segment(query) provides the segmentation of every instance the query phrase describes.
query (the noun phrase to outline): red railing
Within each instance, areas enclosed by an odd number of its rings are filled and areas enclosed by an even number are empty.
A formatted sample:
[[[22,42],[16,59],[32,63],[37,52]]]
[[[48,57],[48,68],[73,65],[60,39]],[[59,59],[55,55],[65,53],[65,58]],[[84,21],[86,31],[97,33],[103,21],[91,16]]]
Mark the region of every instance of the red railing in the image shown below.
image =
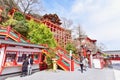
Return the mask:
[[[70,58],[63,54],[61,54],[58,52],[56,52],[56,56],[58,56],[57,64],[63,69],[66,71],[71,71],[69,70],[74,71],[74,61],[72,60],[70,60]],[[46,54],[48,57],[48,54],[51,54],[46,50],[41,51]],[[50,48],[50,50],[51,50],[51,49]],[[70,65],[71,65],[71,66],[70,67]]]
[[[56,54],[58,57],[59,55],[58,64],[59,65],[65,69],[67,71],[71,71],[69,70],[74,71],[74,60],[71,60],[70,57],[69,58],[66,54],[62,54],[58,52]],[[63,61],[63,62],[62,63],[62,61]]]
[[[69,52],[67,51],[63,48],[59,46],[57,48],[56,46],[56,51],[61,50],[64,54],[62,55],[66,56],[69,56]],[[79,65],[78,62],[80,61],[78,56],[77,58],[75,55],[72,55],[72,57],[74,61],[77,65]]]
[[[3,34],[12,38],[12,39],[16,40],[17,42],[23,42],[21,41],[22,38],[24,41],[26,41],[27,43],[30,43],[30,40],[27,40],[27,38],[24,37],[24,36],[19,33],[17,31],[11,28],[9,25],[6,29],[5,27],[2,26],[0,26],[0,29],[2,29],[2,30],[6,30],[6,32],[1,32],[1,34]],[[16,35],[15,37],[14,35]],[[10,33],[13,33],[13,34]],[[13,34],[15,34],[13,35]]]

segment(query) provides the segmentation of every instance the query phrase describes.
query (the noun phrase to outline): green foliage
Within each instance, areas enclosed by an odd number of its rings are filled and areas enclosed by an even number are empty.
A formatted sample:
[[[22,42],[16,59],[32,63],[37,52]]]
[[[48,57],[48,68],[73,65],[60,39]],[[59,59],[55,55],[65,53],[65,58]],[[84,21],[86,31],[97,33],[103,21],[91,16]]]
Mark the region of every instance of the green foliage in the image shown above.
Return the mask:
[[[49,69],[53,68],[52,64],[53,66],[52,62],[52,58],[47,56],[46,59],[47,61],[46,62],[48,66],[48,70]]]
[[[5,27],[10,26],[14,29],[21,34],[26,37],[28,33],[28,25],[23,15],[19,12],[15,12],[14,17],[9,19],[2,23],[2,25],[7,26]]]
[[[17,24],[17,20],[16,20],[12,18],[9,19],[5,22],[1,24],[4,26],[15,26]]]
[[[32,20],[30,21],[28,21],[29,28],[28,37],[32,43],[39,44],[48,44],[49,47],[55,47],[56,46],[56,42],[55,41],[52,33],[49,28],[46,28],[48,27],[43,24],[39,24],[35,22]]]
[[[49,44],[47,45],[51,48],[56,46],[56,42],[55,41],[52,33],[49,28],[46,28],[48,27],[43,24],[39,24],[35,22],[32,20],[30,21],[28,21],[29,28],[28,37],[32,43],[39,44]],[[48,65],[49,68],[52,68],[52,60],[51,59],[56,56],[55,55],[54,51],[50,50],[48,50],[50,54],[50,55],[46,57],[46,61]]]
[[[8,20],[10,18],[8,16],[9,8],[4,8],[1,14],[2,18],[2,22],[4,22]]]
[[[75,54],[77,49],[76,48],[74,44],[70,43],[68,43],[65,48],[67,48],[65,49],[69,52],[71,50],[73,51],[71,52]]]
[[[108,54],[104,53],[101,54],[102,57],[107,58],[108,56]]]
[[[25,20],[25,19],[22,13],[19,12],[15,12],[13,19],[17,20],[18,21]]]
[[[17,21],[17,24],[12,28],[14,29],[24,36],[27,37],[29,28],[27,22],[23,20],[21,21]]]
[[[12,18],[10,18],[10,19],[3,23],[2,24],[2,25],[8,27],[6,26],[10,26],[14,29],[21,34],[26,37],[28,33],[28,29],[29,31],[28,27],[29,29],[27,22],[24,20],[18,21]]]
[[[46,61],[48,65],[48,68],[53,68],[53,65],[52,58],[55,58],[56,56],[55,51],[54,53],[54,48],[53,50],[51,49],[47,51],[51,54],[48,54],[48,56],[46,56],[46,60],[48,61]]]

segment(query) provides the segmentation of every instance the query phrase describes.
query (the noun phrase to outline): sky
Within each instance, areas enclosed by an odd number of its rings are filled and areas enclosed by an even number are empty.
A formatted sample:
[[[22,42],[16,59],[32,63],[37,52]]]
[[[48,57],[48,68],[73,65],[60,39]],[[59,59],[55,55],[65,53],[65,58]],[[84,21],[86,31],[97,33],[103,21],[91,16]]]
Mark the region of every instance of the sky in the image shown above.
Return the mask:
[[[80,24],[80,25],[86,34],[87,35],[92,39],[96,39],[97,41],[97,45],[100,46],[102,45],[105,51],[106,50],[120,50],[120,17],[120,0],[42,0],[42,3],[45,9],[45,13],[49,14],[50,13],[55,13],[60,17],[64,17],[72,20],[74,24],[72,25],[76,25]],[[71,26],[74,27],[76,26]]]

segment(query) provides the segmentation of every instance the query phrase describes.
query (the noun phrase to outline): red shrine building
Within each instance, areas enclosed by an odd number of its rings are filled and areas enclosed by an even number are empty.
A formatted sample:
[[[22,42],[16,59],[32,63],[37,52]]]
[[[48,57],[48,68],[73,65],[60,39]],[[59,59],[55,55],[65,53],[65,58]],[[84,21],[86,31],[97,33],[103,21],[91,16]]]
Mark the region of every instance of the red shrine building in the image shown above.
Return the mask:
[[[71,39],[71,31],[69,30],[67,30],[58,25],[55,24],[47,20],[44,20],[41,22],[48,26],[49,29],[50,27],[50,30],[54,33],[54,37],[57,42],[60,46],[65,47],[66,44],[71,41],[72,37]]]
[[[88,35],[83,35],[83,36],[79,38],[74,40],[74,44],[75,44],[77,49],[81,49],[80,48],[82,45],[84,49],[85,47],[85,49],[93,52],[93,54],[96,54],[97,50],[96,43],[97,40],[92,39],[87,36]]]
[[[2,8],[0,6],[0,23],[2,20],[2,16],[1,18],[2,12]]]
[[[41,64],[44,60],[42,56],[43,56],[43,50],[46,50],[47,48],[43,46],[38,45],[29,43],[29,41],[27,40],[18,33],[12,29],[8,27],[6,28],[8,29],[4,28],[3,29],[0,25],[0,75],[5,74],[13,73],[21,71],[21,68],[23,60],[27,58],[27,56],[31,55],[31,56],[33,59],[33,69],[39,69],[43,67],[40,66],[40,62]]]
[[[53,32],[55,40],[56,40],[57,44],[63,47],[65,47],[66,44],[71,41],[72,37],[71,36],[71,31],[69,30],[67,30],[63,28],[59,25],[55,24],[52,22],[46,19],[44,20],[40,20],[33,17],[29,15],[26,15],[26,18],[30,20],[31,19],[32,19],[37,22],[42,23],[44,23],[51,31],[52,32]]]
[[[71,31],[69,30],[67,30],[56,24],[55,24],[52,22],[46,19],[44,20],[42,20],[35,18],[32,16],[28,14],[26,15],[26,19],[31,20],[32,19],[36,22],[40,23],[44,23],[49,29],[50,27],[51,32],[53,32],[55,40],[56,40],[57,44],[63,47],[65,47],[66,44],[71,41],[72,37],[71,36]],[[13,8],[9,13],[9,16],[13,17],[15,12],[17,11],[17,10]]]
[[[7,29],[5,29],[1,27],[0,28],[0,36],[1,34],[0,39],[0,75],[5,74],[13,73],[21,71],[21,67],[23,59],[24,59],[29,55],[31,55],[34,61],[33,64],[33,69],[40,69],[43,67],[40,64],[44,62],[44,58],[42,57],[43,55],[43,51],[47,49],[46,47],[38,45],[32,44],[30,44],[28,40],[27,40],[23,37],[10,28],[8,26]],[[60,27],[61,26],[56,25],[51,22],[46,20],[44,21],[43,22],[35,18],[28,15],[26,15],[26,17],[28,20],[32,19],[37,22],[41,23],[41,22],[48,26],[49,29],[50,27],[50,29],[54,34],[54,36],[56,40],[60,46],[63,45],[63,48],[65,46],[67,42],[71,39],[71,32]],[[58,64],[62,66],[63,66],[64,70],[69,70],[70,67],[69,66],[70,61],[68,58],[67,62],[68,61],[67,65],[62,63],[65,62],[66,64],[66,59],[64,60],[62,60],[67,57],[65,57],[63,58],[64,54],[63,56],[61,55],[57,55],[62,57],[60,57],[60,60],[58,60]],[[9,17],[13,17],[14,13],[15,13],[16,9],[12,9],[8,14]],[[73,70],[73,67],[71,67],[72,69],[70,70]]]

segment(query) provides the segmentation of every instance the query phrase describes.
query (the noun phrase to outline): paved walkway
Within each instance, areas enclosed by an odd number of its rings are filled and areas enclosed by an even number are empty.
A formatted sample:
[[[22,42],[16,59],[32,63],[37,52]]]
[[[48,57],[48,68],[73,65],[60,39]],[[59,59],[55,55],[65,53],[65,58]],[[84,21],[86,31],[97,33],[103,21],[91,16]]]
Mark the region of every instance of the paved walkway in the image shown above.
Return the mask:
[[[112,63],[114,71],[115,79],[116,80],[120,80],[120,61],[113,61]]]
[[[47,71],[43,71],[37,72],[29,76],[22,77],[18,76],[13,77],[5,79],[8,80],[115,80],[114,70],[111,68],[97,69],[89,69],[86,71],[83,72],[85,73],[81,73],[79,67],[76,67],[75,71],[71,72],[59,70],[56,71],[58,72],[55,72],[51,70]]]

